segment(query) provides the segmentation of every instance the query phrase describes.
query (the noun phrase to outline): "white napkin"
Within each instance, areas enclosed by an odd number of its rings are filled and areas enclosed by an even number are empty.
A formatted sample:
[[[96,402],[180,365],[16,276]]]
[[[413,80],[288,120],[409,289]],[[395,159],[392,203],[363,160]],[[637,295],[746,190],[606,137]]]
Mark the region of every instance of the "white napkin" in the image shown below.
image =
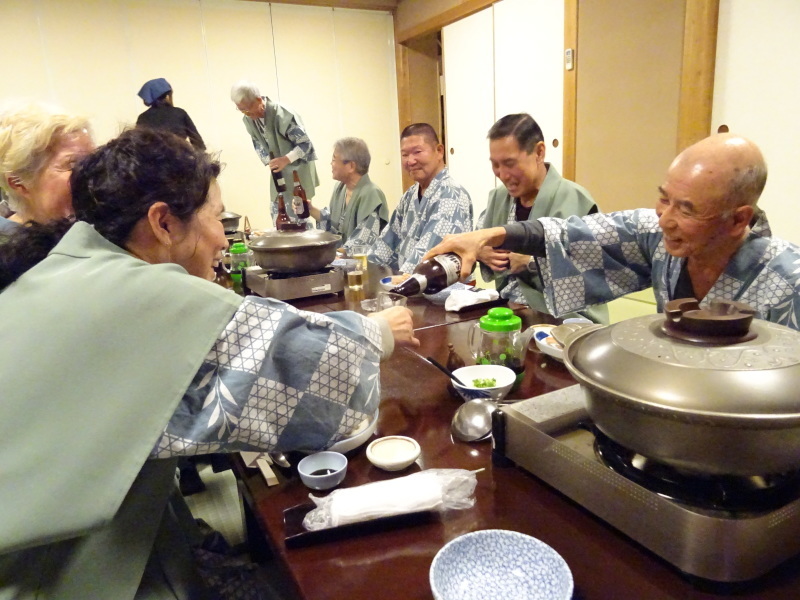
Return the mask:
[[[445,303],[445,307],[446,311],[457,311],[474,304],[482,303],[497,300],[500,294],[494,289],[485,289],[477,291],[466,290],[455,290],[450,294]]]
[[[312,531],[390,516],[429,510],[469,508],[474,504],[473,494],[477,483],[475,473],[461,469],[430,469],[400,478],[367,484],[351,488],[337,489],[329,495],[321,498],[309,495],[317,506],[306,515],[303,522],[305,528]]]

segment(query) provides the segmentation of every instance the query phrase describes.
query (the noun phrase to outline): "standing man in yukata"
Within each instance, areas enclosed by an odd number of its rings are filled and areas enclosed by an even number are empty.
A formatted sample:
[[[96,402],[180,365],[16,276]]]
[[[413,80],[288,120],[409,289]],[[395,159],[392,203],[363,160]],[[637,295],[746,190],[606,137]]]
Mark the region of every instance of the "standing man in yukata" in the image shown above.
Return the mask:
[[[556,316],[653,286],[659,313],[670,300],[692,297],[706,304],[713,299],[741,301],[756,309],[756,317],[800,330],[800,247],[773,236],[765,214],[756,205],[766,182],[767,168],[759,148],[750,140],[731,134],[714,134],[681,152],[669,167],[654,209],[639,209],[564,219],[547,218],[510,224],[451,237],[429,252],[426,258],[452,251],[462,256],[462,278],[468,276],[483,245],[526,252],[539,257],[548,305]]]
[[[545,162],[545,144],[542,131],[538,124],[528,113],[505,115],[491,127],[488,134],[491,165],[494,175],[503,183],[490,192],[486,210],[478,218],[476,229],[490,228],[520,221],[533,220],[543,217],[565,218],[574,215],[581,216],[598,213],[598,207],[589,192],[578,184],[563,178],[552,164]],[[478,257],[484,281],[495,280],[497,289],[501,297],[513,302],[527,305],[540,312],[549,312],[542,291],[543,287],[536,259],[533,255],[486,247],[482,249]],[[585,316],[596,322],[608,323],[608,310],[604,304],[570,316]]]
[[[261,95],[257,85],[243,79],[231,87],[231,98],[239,111],[243,113],[243,121],[255,149],[263,164],[274,173],[282,172],[288,190],[291,191],[293,184],[293,171],[297,171],[302,185],[309,200],[313,197],[319,182],[314,162],[317,158],[314,147],[305,129],[301,117],[289,109]],[[271,215],[274,223],[278,213],[277,191],[272,176],[270,178]],[[300,222],[294,212],[291,202],[286,202],[286,213],[292,221]],[[305,219],[308,228],[312,227],[310,220]]]
[[[404,194],[368,255],[368,261],[409,274],[422,260],[423,255],[442,240],[445,235],[471,231],[473,216],[472,203],[468,192],[451,178],[444,162],[444,148],[432,126],[426,123],[416,123],[405,128],[401,134],[401,155],[403,167],[416,182]]]

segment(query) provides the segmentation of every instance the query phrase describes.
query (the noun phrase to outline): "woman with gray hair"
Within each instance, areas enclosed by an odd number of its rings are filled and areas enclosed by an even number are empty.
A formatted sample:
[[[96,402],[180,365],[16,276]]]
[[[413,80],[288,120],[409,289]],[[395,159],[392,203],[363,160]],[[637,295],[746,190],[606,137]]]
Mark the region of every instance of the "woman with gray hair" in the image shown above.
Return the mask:
[[[68,114],[61,110],[41,103],[10,106],[0,114],[0,186],[13,213],[9,218],[0,217],[0,231],[9,231],[26,222],[44,223],[72,216],[73,212],[69,178],[74,165],[95,148],[88,121],[83,117]]]
[[[333,156],[331,163],[332,177],[339,182],[334,189],[329,206],[320,210],[312,205],[309,209],[311,216],[318,222],[318,228],[341,235],[343,247],[348,250],[354,245],[372,245],[388,221],[389,215],[385,196],[381,189],[371,181],[368,172],[371,159],[366,143],[361,139],[353,137],[339,139],[334,145]]]

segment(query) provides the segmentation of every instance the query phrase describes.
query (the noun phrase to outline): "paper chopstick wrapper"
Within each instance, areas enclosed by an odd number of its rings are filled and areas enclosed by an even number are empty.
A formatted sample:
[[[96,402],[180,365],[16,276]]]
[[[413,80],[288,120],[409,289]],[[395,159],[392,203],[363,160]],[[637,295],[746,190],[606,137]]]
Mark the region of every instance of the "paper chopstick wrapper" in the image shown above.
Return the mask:
[[[328,496],[320,498],[308,495],[317,506],[305,516],[303,524],[306,529],[312,531],[385,517],[429,510],[462,509],[472,507],[475,501],[473,495],[477,483],[475,472],[459,469],[431,469],[396,479],[366,484],[351,488],[337,489]]]
[[[498,293],[495,289],[486,289],[476,292],[466,289],[452,291],[445,302],[445,311],[457,311],[474,304],[483,303],[496,300],[500,297]]]
[[[242,451],[240,455],[247,468],[258,468],[265,480],[268,486],[277,485],[279,482],[276,475],[271,467],[272,461],[267,453]]]

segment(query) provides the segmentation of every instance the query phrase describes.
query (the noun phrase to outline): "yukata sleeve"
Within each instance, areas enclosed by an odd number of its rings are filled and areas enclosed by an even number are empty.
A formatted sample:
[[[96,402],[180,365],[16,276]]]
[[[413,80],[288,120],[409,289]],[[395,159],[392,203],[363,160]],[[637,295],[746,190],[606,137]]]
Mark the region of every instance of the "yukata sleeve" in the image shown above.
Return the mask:
[[[398,258],[398,249],[402,240],[402,225],[405,218],[408,204],[403,197],[400,202],[396,210],[393,212],[387,225],[383,228],[375,242],[372,246],[368,255],[368,260],[378,265],[386,266],[395,269],[399,269]]]
[[[459,186],[442,185],[437,196],[433,200],[438,204],[425,221],[416,245],[406,253],[404,262],[399,266],[401,272],[412,272],[421,261],[425,253],[442,241],[445,235],[472,231],[472,205],[470,197],[467,191]]]
[[[269,149],[263,145],[257,140],[251,137],[251,140],[255,150],[261,161],[264,166],[268,166],[270,161],[269,153]],[[277,208],[274,209],[273,214],[277,213]]]
[[[283,134],[293,145],[292,150],[288,152],[286,156],[293,162],[303,158],[306,162],[316,160],[316,156],[314,146],[304,128],[293,119],[287,129]]]
[[[204,360],[151,454],[151,458],[246,450],[259,451],[321,450],[346,437],[365,420],[373,417],[380,401],[379,362],[384,352],[380,322],[352,312],[320,314],[302,311],[276,300],[250,296],[245,299]]]
[[[538,260],[543,282],[546,302],[553,315],[558,316],[617,298],[652,286],[652,261],[660,246],[660,232],[654,210],[637,210],[562,219],[543,218],[538,221],[544,226],[546,258]]]
[[[377,209],[369,214],[368,217],[358,224],[356,228],[343,246],[348,249],[354,245],[361,245],[372,246],[380,233],[381,229],[381,220]]]
[[[328,231],[332,231],[333,227],[331,219],[329,207],[323,207],[320,211],[320,218],[317,222],[317,229]]]

